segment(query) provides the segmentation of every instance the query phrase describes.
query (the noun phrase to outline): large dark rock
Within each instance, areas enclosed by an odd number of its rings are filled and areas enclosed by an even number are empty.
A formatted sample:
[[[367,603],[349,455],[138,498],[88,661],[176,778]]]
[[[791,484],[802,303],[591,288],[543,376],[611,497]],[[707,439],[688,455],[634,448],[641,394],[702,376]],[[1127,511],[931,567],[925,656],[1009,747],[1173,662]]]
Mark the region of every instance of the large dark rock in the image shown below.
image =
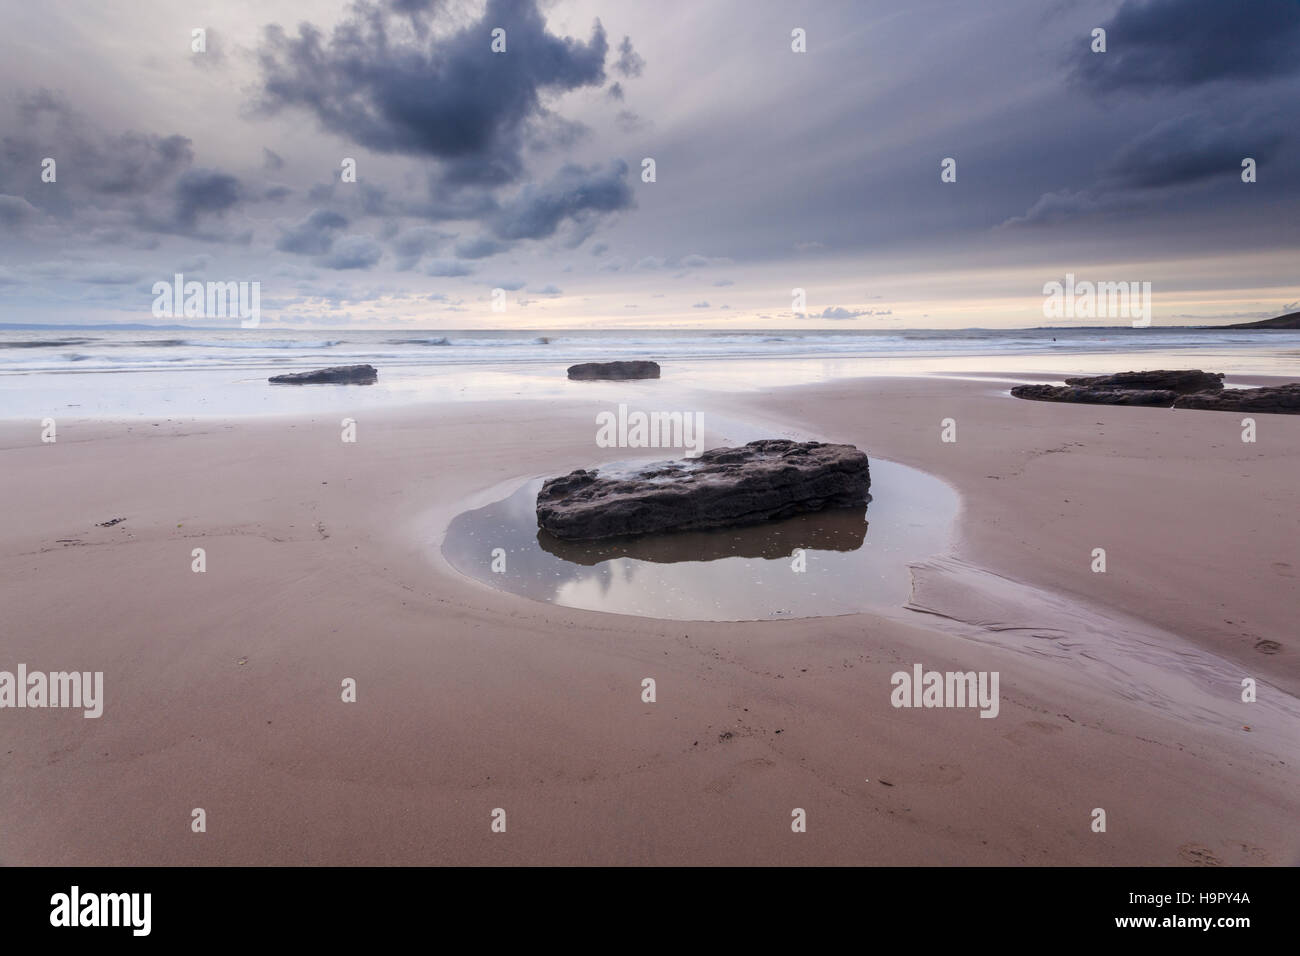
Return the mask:
[[[374,384],[377,380],[377,370],[369,364],[333,367],[306,372],[289,373],[270,377],[268,382],[278,384]]]
[[[1286,385],[1245,389],[1226,389],[1179,396],[1174,403],[1174,408],[1205,409],[1238,412],[1263,413],[1300,414],[1300,383],[1291,383]]]
[[[752,442],[740,448],[717,448],[704,452],[699,458],[654,463],[636,467],[581,470],[545,482],[537,497],[538,526],[561,539],[596,539],[623,535],[750,525],[827,508],[864,506],[870,484],[868,456],[851,445],[771,439]]]
[[[583,363],[569,367],[567,371],[569,380],[622,380],[656,378],[660,378],[660,366],[654,361],[634,360],[636,361],[617,361],[602,363]]]
[[[1066,385],[1087,388],[1110,389],[1166,390],[1181,394],[1197,392],[1222,388],[1223,373],[1209,373],[1199,370],[1174,370],[1132,371],[1100,376],[1067,378]]]
[[[1064,386],[1033,384],[1012,387],[1011,392],[1014,397],[1037,400],[1094,404],[1133,405],[1264,413],[1300,414],[1300,383],[1248,389],[1223,389],[1223,373],[1207,373],[1200,370],[1158,370],[1145,372],[1127,372],[1103,376],[1067,378]]]
[[[1059,386],[1035,384],[1012,387],[1011,392],[1014,397],[1044,401],[1118,405],[1141,405],[1171,407],[1179,394],[1171,390],[1098,388],[1078,386]]]
[[[1100,376],[1067,378],[1064,386],[1042,385],[1025,385],[1013,387],[1011,393],[1015,397],[1035,400],[1095,404],[1171,407],[1178,395],[1222,389],[1223,373],[1209,373],[1199,370],[1155,370],[1142,372],[1132,371]]]

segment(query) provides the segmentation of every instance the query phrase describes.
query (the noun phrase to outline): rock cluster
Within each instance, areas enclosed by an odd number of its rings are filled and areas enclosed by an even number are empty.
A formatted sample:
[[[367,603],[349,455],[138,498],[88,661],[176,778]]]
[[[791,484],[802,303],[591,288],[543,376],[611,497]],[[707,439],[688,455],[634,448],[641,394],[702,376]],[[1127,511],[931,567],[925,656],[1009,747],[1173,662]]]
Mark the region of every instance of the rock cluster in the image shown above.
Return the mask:
[[[1223,389],[1223,374],[1192,370],[1156,370],[1141,372],[1126,372],[1102,376],[1067,378],[1063,386],[1039,384],[1015,386],[1010,390],[1013,396],[1025,399],[1092,404],[1131,405],[1267,413],[1300,414],[1300,383],[1248,389]]]

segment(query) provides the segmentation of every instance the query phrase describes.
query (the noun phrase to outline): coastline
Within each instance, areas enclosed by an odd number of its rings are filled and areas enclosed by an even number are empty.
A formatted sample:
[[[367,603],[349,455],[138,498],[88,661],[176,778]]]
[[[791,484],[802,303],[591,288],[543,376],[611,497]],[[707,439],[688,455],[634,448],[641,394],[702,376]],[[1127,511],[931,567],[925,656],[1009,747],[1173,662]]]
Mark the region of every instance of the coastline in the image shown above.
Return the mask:
[[[365,411],[356,446],[341,445],[335,415],[180,422],[61,422],[57,445],[41,447],[30,424],[0,423],[4,492],[23,505],[4,532],[5,663],[105,671],[105,718],[37,711],[8,724],[0,780],[0,863],[621,863],[1294,864],[1300,857],[1294,826],[1300,674],[1290,636],[1297,595],[1294,558],[1300,422],[1268,415],[1256,446],[1243,446],[1230,413],[1041,404],[1010,399],[1000,383],[935,377],[855,379],[745,393],[608,388],[561,400],[437,404]],[[942,566],[912,596],[960,626],[914,611],[738,624],[660,621],[538,604],[470,581],[445,564],[436,539],[450,518],[529,474],[555,474],[626,454],[594,446],[593,413],[619,394],[676,408],[693,401],[711,417],[710,444],[749,440],[749,429],[844,441],[947,481],[963,498],[950,559],[1091,615],[1109,611],[1141,622],[1141,641],[1223,663],[1206,714],[1187,708],[1188,686],[1118,688],[1091,670],[1009,640],[1041,619],[987,620]],[[993,721],[969,711],[898,710],[889,705],[890,673],[919,663],[941,670],[1000,670],[1003,710]],[[1233,670],[1257,677],[1268,707],[1231,702]],[[1111,565],[1104,575],[1088,570],[1090,549],[1104,542]],[[809,833],[791,840],[790,808],[808,808]],[[508,836],[488,832],[493,807],[510,813]],[[1090,832],[1092,808],[1109,808],[1109,833]],[[208,834],[189,832],[191,808],[208,810]],[[339,703],[341,678],[357,680],[358,704]],[[659,701],[640,702],[642,677],[657,676]],[[942,418],[957,419],[958,442],[939,442]],[[190,550],[206,547],[208,571],[191,573]]]

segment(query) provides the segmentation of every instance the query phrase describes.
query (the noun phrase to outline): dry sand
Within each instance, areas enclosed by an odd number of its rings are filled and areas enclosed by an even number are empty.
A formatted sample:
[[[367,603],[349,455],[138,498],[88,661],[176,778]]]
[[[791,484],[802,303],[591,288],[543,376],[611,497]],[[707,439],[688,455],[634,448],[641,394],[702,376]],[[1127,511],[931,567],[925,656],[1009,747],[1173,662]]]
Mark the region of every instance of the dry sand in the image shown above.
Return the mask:
[[[574,401],[433,406],[359,415],[357,444],[341,443],[337,418],[120,423],[60,421],[57,444],[41,445],[36,422],[0,424],[0,493],[7,504],[0,551],[0,669],[104,671],[105,715],[96,721],[69,710],[0,710],[0,864],[1295,864],[1299,862],[1300,669],[1294,641],[1300,559],[1300,418],[1259,415],[1257,443],[1243,444],[1238,417],[1227,413],[1021,403],[995,381],[868,379],[742,395],[696,396],[710,415],[773,424],[768,430],[845,441],[944,478],[964,496],[952,550],[917,568],[912,608],[824,619],[738,623],[663,622],[542,605],[470,582],[441,561],[438,536],[454,513],[508,492],[518,480],[626,455],[594,446],[594,416],[622,392],[576,388]],[[996,720],[965,710],[892,708],[890,675],[920,662],[929,670],[998,670],[1002,705]],[[1259,681],[1259,701],[1240,702],[1241,678]],[[657,679],[658,702],[641,703],[641,678]],[[1106,548],[1108,572],[1090,572],[1092,548]],[[791,833],[791,809],[807,810],[807,833]],[[958,442],[940,442],[940,421],[955,418]],[[507,833],[490,832],[492,809],[506,809]],[[357,680],[357,703],[340,701],[342,679]],[[207,833],[191,833],[192,809],[206,810]],[[193,548],[206,549],[207,572],[191,572]],[[1091,831],[1094,807],[1107,811],[1106,833]]]

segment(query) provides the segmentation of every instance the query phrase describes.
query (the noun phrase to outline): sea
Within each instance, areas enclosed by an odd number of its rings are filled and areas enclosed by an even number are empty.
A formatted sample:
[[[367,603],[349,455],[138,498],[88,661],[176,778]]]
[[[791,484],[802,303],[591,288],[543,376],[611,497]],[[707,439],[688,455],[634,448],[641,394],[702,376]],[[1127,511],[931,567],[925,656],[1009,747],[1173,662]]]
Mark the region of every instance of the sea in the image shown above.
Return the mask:
[[[1019,329],[569,330],[329,330],[158,328],[0,327],[0,418],[85,417],[189,417],[280,414],[407,403],[564,395],[568,365],[586,361],[652,359],[664,366],[664,375],[703,389],[749,390],[862,376],[936,374],[1030,380],[1142,368],[1199,368],[1227,373],[1229,382],[1254,376],[1281,376],[1300,380],[1300,331],[1123,326]],[[379,369],[378,385],[342,387],[269,386],[265,379],[284,372],[367,362]]]

